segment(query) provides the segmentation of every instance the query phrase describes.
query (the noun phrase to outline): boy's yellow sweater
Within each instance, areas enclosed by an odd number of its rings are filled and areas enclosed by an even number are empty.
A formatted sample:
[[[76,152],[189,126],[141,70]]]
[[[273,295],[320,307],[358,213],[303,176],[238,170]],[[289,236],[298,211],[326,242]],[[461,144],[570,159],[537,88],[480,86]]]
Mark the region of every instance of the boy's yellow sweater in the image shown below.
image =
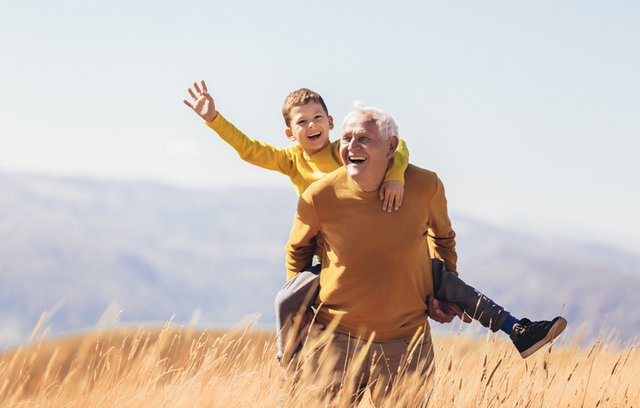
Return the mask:
[[[321,178],[324,174],[328,173],[342,166],[339,150],[339,141],[332,142],[319,152],[311,156],[306,154],[299,144],[285,148],[278,148],[263,142],[248,137],[219,113],[214,120],[205,124],[214,130],[226,142],[234,148],[242,159],[250,163],[263,168],[280,172],[288,176],[294,185],[299,196],[310,185]],[[385,181],[396,180],[404,182],[404,173],[409,163],[409,154],[405,143],[402,139],[394,156],[392,164],[386,174]]]

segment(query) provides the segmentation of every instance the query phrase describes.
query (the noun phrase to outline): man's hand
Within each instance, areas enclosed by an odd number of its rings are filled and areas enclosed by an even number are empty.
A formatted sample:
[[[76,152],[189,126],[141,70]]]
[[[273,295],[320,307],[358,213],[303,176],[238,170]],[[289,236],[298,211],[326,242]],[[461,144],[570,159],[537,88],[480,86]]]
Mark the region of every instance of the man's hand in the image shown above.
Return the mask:
[[[388,181],[384,181],[380,188],[379,192],[380,200],[384,202],[382,207],[383,211],[392,212],[393,209],[398,210],[402,203],[403,196],[404,192],[404,185],[402,182],[395,180]]]
[[[182,102],[189,107],[207,122],[210,122],[214,120],[218,113],[215,107],[215,104],[207,89],[206,83],[202,80],[201,82],[202,90],[196,81],[194,83],[192,88],[187,89],[192,99],[191,103],[186,99]]]
[[[428,300],[428,307],[429,317],[440,323],[448,323],[452,321],[454,317],[458,316],[464,323],[469,323],[473,320],[467,315],[463,311],[457,304],[444,301],[440,301],[433,296],[429,296]]]

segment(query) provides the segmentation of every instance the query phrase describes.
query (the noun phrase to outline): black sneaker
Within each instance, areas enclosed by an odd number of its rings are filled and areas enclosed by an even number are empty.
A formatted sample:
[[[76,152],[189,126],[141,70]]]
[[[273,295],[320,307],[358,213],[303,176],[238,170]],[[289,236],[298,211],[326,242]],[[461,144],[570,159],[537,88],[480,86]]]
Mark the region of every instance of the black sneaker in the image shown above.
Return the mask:
[[[517,349],[521,353],[522,358],[526,358],[561,334],[566,327],[567,321],[562,317],[558,316],[551,321],[538,321],[532,322],[528,319],[524,318],[514,324],[510,337]]]

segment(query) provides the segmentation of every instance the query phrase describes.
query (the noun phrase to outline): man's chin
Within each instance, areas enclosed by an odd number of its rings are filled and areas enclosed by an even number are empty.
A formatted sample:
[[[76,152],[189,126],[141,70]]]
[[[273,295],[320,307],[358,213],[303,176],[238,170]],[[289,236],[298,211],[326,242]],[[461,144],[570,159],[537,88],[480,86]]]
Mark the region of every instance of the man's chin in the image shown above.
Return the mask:
[[[364,169],[362,164],[357,165],[355,164],[347,164],[346,167],[347,172],[351,177],[355,177],[359,176],[362,177],[366,172],[366,170]]]

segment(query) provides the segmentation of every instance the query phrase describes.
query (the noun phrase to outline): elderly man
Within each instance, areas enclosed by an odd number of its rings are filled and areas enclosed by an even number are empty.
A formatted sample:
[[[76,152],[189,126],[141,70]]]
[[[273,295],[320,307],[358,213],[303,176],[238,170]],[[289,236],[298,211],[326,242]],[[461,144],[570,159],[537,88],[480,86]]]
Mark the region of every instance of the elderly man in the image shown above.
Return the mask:
[[[392,117],[375,108],[356,108],[344,119],[340,150],[344,166],[311,185],[300,198],[294,223],[287,246],[287,272],[289,278],[309,268],[318,243],[322,249],[320,289],[316,299],[316,330],[332,323],[336,330],[330,348],[339,356],[334,371],[341,373],[345,365],[367,341],[371,341],[365,360],[374,364],[364,364],[359,377],[365,381],[391,380],[398,369],[426,371],[432,362],[433,352],[427,315],[440,322],[450,322],[456,314],[464,318],[460,305],[464,306],[464,311],[494,331],[500,329],[508,333],[522,357],[527,357],[561,333],[567,325],[566,320],[559,316],[551,321],[519,320],[453,274],[456,269],[455,235],[448,216],[443,184],[433,172],[409,164],[405,173],[405,196],[402,212],[380,213],[378,191],[398,143],[398,131]],[[453,302],[447,312],[441,310],[434,295]],[[409,348],[415,355],[408,359]],[[412,343],[418,337],[419,344]]]
[[[443,184],[433,172],[409,164],[405,174],[405,198],[401,212],[380,213],[378,191],[398,143],[398,130],[392,118],[376,108],[357,108],[344,119],[340,151],[344,166],[310,186],[300,198],[294,223],[287,246],[287,265],[289,277],[305,269],[311,262],[318,242],[322,242],[320,289],[316,302],[316,326],[324,327],[334,321],[338,322],[331,347],[339,356],[335,371],[342,371],[345,360],[351,359],[359,343],[373,338],[367,362],[376,357],[383,359],[371,373],[369,364],[363,365],[361,374],[365,380],[374,380],[381,376],[389,380],[404,361],[408,370],[427,370],[433,356],[426,300],[434,294],[431,257],[442,258],[450,270],[454,270],[457,258],[455,250],[455,235],[449,219]],[[406,360],[410,340],[418,332],[422,336],[414,359]],[[442,315],[440,320],[451,321],[453,315]]]

